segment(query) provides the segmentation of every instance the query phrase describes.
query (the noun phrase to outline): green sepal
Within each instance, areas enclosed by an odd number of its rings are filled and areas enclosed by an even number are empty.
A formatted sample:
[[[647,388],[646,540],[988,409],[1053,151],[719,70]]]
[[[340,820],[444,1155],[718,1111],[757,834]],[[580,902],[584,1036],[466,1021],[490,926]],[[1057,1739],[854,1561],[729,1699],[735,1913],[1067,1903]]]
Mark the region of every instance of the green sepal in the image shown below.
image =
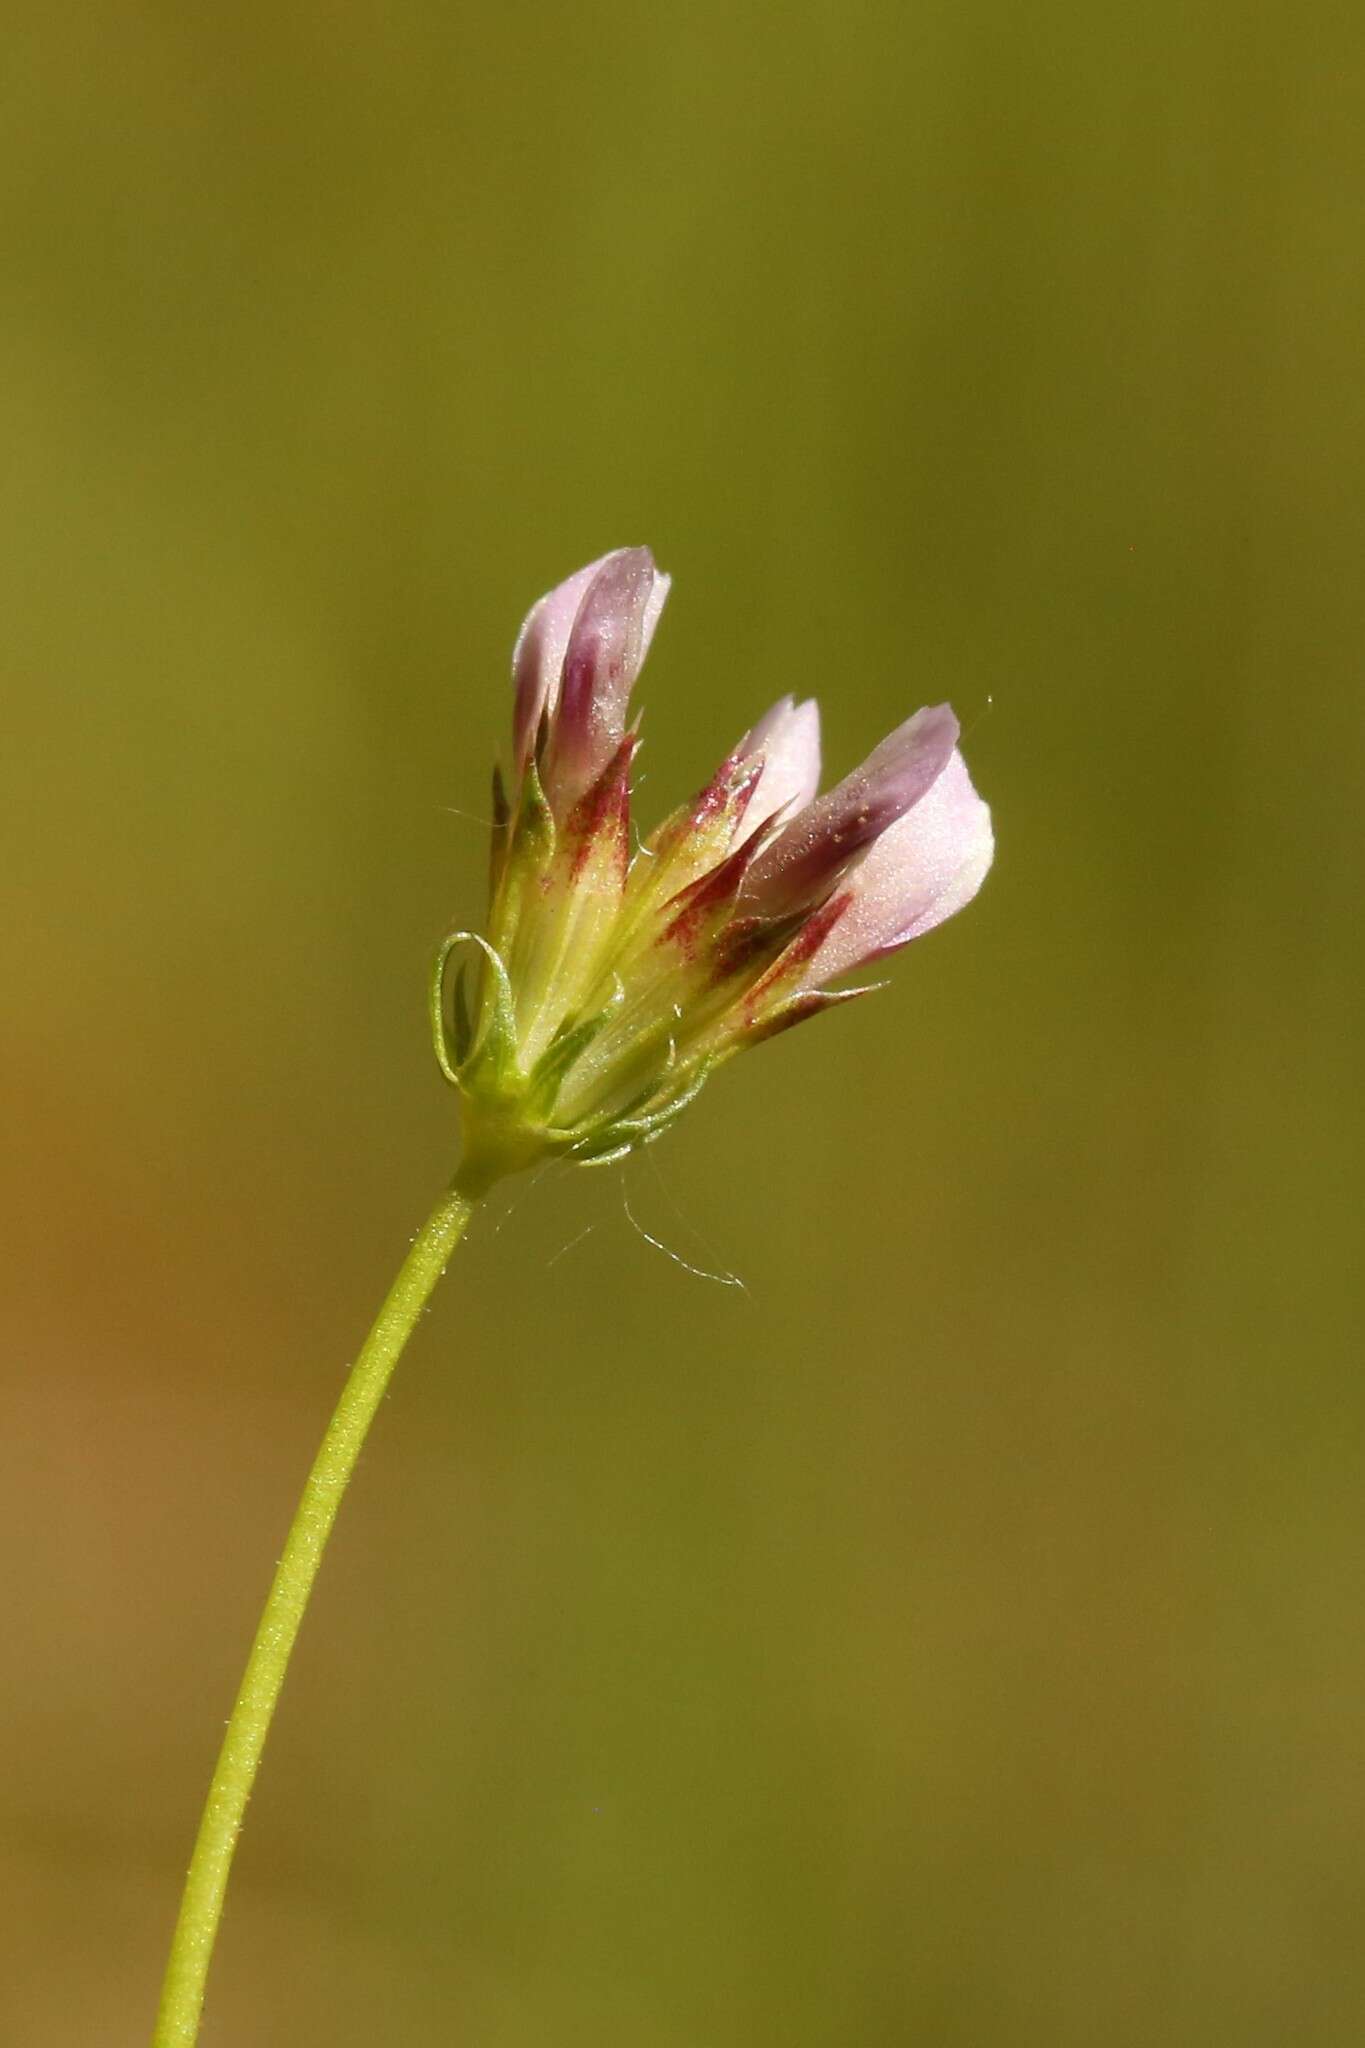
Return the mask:
[[[454,1046],[457,1064],[462,1065],[468,1057],[473,1041],[473,1025],[469,1006],[467,989],[468,963],[462,962],[455,977],[452,993],[452,1014],[454,1030]]]
[[[512,990],[506,968],[497,950],[478,934],[462,931],[448,935],[437,951],[429,987],[429,1012],[436,1058],[446,1079],[467,1093],[474,1082],[487,1077],[496,1084],[515,1071],[516,1029]],[[486,962],[486,976],[480,1004],[480,1025],[476,1042],[461,1054],[461,1041],[474,1035],[462,995],[457,995],[457,1016],[454,1042],[446,1024],[444,994],[447,966],[452,951],[462,942],[478,946]]]
[[[554,859],[557,837],[555,822],[534,761],[526,766],[511,819],[497,832],[504,845],[496,864],[496,880],[488,925],[493,943],[509,955],[529,889],[536,887],[548,872]]]
[[[613,1013],[619,1006],[622,995],[619,984],[612,998],[598,1013],[575,1023],[567,1019],[531,1072],[526,1099],[528,1116],[547,1121],[552,1112],[563,1082],[573,1065],[609,1022]]]
[[[441,944],[434,959],[428,987],[428,1015],[434,1053],[443,1077],[450,1085],[459,1088],[459,1070],[463,1060],[446,1026],[444,992],[447,964],[454,947],[467,935],[461,933],[449,936]]]
[[[748,1044],[758,1043],[825,1011],[884,988],[888,984],[881,982],[840,990],[821,989],[802,991],[783,1000],[761,1013],[739,1033],[739,1041]]]
[[[661,1101],[656,1109],[642,1116],[617,1114],[569,1145],[569,1153],[576,1163],[591,1165],[607,1164],[656,1139],[677,1119],[698,1095],[709,1077],[715,1062],[708,1058],[700,1061],[694,1069],[685,1070],[675,1091]]]
[[[613,1145],[610,1150],[585,1152],[575,1147],[570,1149],[570,1156],[574,1163],[585,1167],[604,1166],[624,1160],[637,1148],[633,1141]]]
[[[509,861],[520,870],[540,874],[548,868],[555,849],[556,831],[554,816],[545,794],[536,763],[533,759],[525,769],[509,850]]]
[[[492,817],[490,838],[488,887],[490,906],[496,902],[507,855],[510,838],[510,806],[500,765],[495,763],[492,773],[491,788]]]

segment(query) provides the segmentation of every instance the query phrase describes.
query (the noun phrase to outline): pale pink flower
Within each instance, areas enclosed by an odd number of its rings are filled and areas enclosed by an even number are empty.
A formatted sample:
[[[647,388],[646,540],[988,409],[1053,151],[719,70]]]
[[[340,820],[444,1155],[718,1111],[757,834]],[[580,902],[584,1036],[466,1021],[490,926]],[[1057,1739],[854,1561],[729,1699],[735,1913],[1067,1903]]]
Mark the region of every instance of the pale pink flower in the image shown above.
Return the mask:
[[[981,886],[994,854],[989,810],[975,792],[959,749],[959,724],[947,704],[915,712],[827,794],[821,795],[818,705],[785,696],[748,730],[705,787],[632,851],[630,769],[638,738],[628,723],[628,704],[670,587],[646,548],[608,553],[553,589],[531,610],[515,646],[512,785],[497,790],[492,899],[470,1003],[458,998],[453,1032],[442,1003],[446,958],[467,933],[454,934],[441,950],[432,1003],[438,1058],[464,1098],[468,1139],[506,1170],[553,1151],[587,1160],[615,1157],[659,1135],[717,1066],[738,1050],[857,993],[828,984],[908,943],[963,907]]]
[[[923,795],[870,846],[842,884],[850,900],[810,961],[803,979],[814,987],[877,960],[924,934],[965,906],[977,893],[991,865],[994,849],[990,810],[976,793],[957,747]]]
[[[809,805],[818,790],[821,770],[820,716],[818,703],[813,699],[797,704],[789,694],[772,706],[741,741],[735,751],[741,759],[761,759],[763,766],[741,829],[741,837],[746,840],[763,827]]]
[[[548,721],[551,736],[544,781],[558,809],[567,810],[609,762],[624,737],[626,705],[647,653],[670,587],[670,578],[657,572],[648,548],[618,549],[574,574],[536,603],[521,629],[512,658],[515,689],[514,742],[518,766],[523,769],[535,746],[542,717]]]

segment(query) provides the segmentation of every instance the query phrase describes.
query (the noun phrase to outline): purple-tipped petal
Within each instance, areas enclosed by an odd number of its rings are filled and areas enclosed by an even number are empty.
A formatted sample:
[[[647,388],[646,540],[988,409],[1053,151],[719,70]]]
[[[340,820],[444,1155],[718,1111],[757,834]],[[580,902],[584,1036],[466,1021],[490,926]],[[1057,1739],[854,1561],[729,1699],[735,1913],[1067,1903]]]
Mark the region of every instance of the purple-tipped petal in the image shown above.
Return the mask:
[[[618,550],[601,561],[582,596],[567,640],[546,773],[547,788],[557,814],[562,816],[605,767],[624,737],[626,708],[668,592],[669,578],[658,573],[648,548]]]
[[[572,629],[585,593],[608,557],[602,557],[571,575],[538,600],[525,619],[514,648],[512,667],[515,696],[514,721],[514,751],[517,770],[523,770],[533,751],[542,713],[554,711],[558,698],[564,661]]]
[[[747,838],[777,815],[799,812],[812,802],[818,789],[821,769],[820,720],[818,703],[813,699],[797,704],[789,694],[777,702],[743,738],[734,752],[739,760],[761,755],[764,768],[749,803],[741,838]]]
[[[856,855],[878,838],[924,796],[951,757],[960,729],[950,706],[942,705],[920,710],[887,737],[863,763],[830,792],[808,804],[757,858],[744,885],[745,899],[769,914],[815,901],[832,887]]]
[[[842,888],[851,900],[812,958],[802,980],[811,988],[892,952],[948,918],[975,897],[992,863],[994,843],[989,807],[977,796],[961,754],[955,748],[941,773],[912,809],[887,829],[846,877]]]

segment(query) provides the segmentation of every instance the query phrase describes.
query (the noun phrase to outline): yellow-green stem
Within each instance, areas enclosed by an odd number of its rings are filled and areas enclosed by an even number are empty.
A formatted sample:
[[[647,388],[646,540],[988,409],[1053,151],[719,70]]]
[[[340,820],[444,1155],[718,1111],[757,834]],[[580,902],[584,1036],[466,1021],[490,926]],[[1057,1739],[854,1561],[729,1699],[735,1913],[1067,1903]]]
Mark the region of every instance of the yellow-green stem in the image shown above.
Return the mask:
[[[467,1170],[456,1177],[416,1236],[350,1373],[309,1474],[275,1574],[215,1768],[189,1868],[163,1985],[153,2048],[192,2048],[199,2031],[206,1983],[234,1850],[290,1657],[337,1510],[397,1361],[469,1220],[486,1180]]]

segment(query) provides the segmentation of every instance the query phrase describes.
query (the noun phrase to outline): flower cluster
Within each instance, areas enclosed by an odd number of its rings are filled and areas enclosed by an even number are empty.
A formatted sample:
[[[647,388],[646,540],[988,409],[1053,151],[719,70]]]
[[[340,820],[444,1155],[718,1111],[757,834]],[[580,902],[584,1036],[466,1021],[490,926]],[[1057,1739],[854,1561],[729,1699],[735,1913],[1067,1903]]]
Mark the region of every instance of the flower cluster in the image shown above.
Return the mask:
[[[440,948],[432,984],[432,1024],[441,1069],[462,1094],[467,1158],[490,1177],[558,1152],[586,1162],[614,1159],[662,1134],[720,1064],[740,1049],[866,990],[828,985],[929,930],[972,899],[992,862],[990,811],[975,793],[957,745],[958,723],[947,705],[917,711],[836,787],[821,796],[818,705],[782,698],[739,740],[705,787],[632,849],[631,766],[639,741],[627,707],[670,587],[644,547],[612,552],[561,583],[532,608],[515,646],[512,778],[497,773],[487,934],[453,933]],[[447,963],[463,943],[474,947],[446,1002]]]

